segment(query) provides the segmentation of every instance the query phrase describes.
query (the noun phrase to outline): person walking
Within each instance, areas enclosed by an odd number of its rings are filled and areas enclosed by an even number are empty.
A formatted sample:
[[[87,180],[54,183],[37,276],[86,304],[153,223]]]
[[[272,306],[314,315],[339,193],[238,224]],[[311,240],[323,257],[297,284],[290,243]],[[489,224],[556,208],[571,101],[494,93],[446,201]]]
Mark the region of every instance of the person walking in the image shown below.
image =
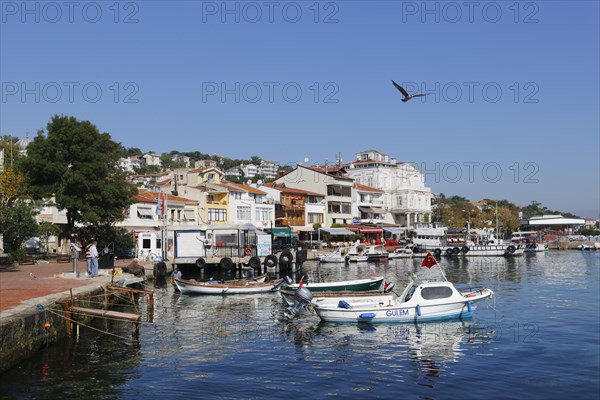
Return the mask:
[[[90,252],[91,276],[94,277],[98,276],[98,259],[99,255],[97,249],[97,242],[95,239],[92,243],[92,247],[91,245],[89,251]]]

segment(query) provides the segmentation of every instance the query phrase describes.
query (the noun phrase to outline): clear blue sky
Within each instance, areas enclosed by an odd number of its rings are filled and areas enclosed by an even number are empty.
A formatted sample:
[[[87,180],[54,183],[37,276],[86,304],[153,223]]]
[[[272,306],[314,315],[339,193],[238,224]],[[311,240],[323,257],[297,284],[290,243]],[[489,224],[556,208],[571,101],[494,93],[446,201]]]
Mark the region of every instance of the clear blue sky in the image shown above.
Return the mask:
[[[73,7],[60,2],[1,2],[0,70],[2,85],[0,133],[21,136],[46,126],[52,114],[66,114],[89,120],[126,146],[161,152],[175,150],[217,153],[236,159],[255,155],[284,164],[294,164],[308,158],[310,163],[333,162],[339,152],[345,162],[354,159],[356,152],[373,147],[427,170],[427,184],[436,193],[463,195],[469,199],[500,198],[524,205],[535,199],[548,207],[598,219],[600,198],[599,55],[599,5],[598,1],[471,2],[351,1],[316,2],[312,1],[234,2],[164,1],[102,2],[78,2]],[[402,104],[400,93],[390,84],[392,79],[412,90],[432,93]]]

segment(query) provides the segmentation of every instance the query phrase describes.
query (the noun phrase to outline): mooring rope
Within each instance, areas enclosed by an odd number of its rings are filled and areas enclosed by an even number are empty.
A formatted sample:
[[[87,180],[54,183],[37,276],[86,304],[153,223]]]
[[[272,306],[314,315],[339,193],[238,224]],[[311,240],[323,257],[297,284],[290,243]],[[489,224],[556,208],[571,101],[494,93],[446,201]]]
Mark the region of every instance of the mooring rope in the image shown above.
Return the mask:
[[[57,316],[66,320],[69,321],[76,323],[79,325],[107,335],[111,336],[130,342],[130,340],[128,337],[124,337],[116,334],[93,327],[73,320],[53,311],[53,310],[49,309],[45,309],[49,312],[56,315]],[[76,314],[78,313],[73,313]],[[121,321],[123,320],[118,320]]]

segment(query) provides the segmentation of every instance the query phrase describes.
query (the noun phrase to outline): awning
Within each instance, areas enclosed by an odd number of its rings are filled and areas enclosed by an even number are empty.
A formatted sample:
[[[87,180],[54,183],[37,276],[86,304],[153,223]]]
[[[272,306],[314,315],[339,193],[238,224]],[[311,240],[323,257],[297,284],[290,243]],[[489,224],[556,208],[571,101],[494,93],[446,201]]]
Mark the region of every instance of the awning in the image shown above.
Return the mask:
[[[384,209],[380,207],[371,207],[372,212],[376,213],[377,214],[382,214],[384,213]]]
[[[264,230],[274,235],[273,236],[273,237],[280,238],[287,237],[298,238],[298,235],[292,231],[288,228],[276,227],[278,228],[269,228]]]
[[[368,213],[372,213],[374,212],[372,208],[370,207],[362,207],[360,206],[358,207],[361,212]]]
[[[148,217],[152,218],[154,215],[154,214],[151,209],[147,208],[138,208],[137,211],[138,216],[144,217]]]
[[[305,232],[313,232],[314,230],[312,227],[308,226],[292,226],[292,230],[294,231]]]
[[[320,230],[324,232],[328,233],[332,235],[353,235],[356,233],[355,232],[348,230],[344,228],[321,228]]]
[[[382,229],[378,228],[360,228],[360,233],[381,233],[382,231]]]
[[[388,228],[382,228],[385,229],[383,230],[392,234],[398,235],[403,233],[406,229],[407,228],[390,227]]]

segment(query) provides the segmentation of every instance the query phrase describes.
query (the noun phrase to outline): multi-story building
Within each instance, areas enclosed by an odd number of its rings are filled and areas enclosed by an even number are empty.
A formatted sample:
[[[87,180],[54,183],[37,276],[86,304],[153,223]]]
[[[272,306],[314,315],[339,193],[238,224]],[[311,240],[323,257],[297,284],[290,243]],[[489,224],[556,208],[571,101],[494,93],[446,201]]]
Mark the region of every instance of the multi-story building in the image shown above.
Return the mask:
[[[248,165],[241,164],[239,168],[245,178],[250,178],[255,177],[258,171],[257,166],[253,164],[246,164]]]
[[[182,154],[176,154],[172,156],[172,161],[186,168],[189,168],[190,166],[190,157],[186,156]]]
[[[277,172],[279,167],[277,163],[269,161],[263,160],[262,159],[260,165],[257,166],[257,174],[262,176],[266,179],[275,179],[277,176]]]
[[[139,157],[142,159],[145,166],[156,166],[160,167],[162,164],[161,157],[158,155],[154,153],[147,153]]]
[[[343,168],[338,168],[334,170],[324,169],[316,167],[306,167],[298,165],[296,169],[274,181],[278,186],[296,188],[305,190],[322,195],[324,199],[326,207],[326,213],[324,216],[323,227],[329,227],[333,224],[348,224],[352,223],[352,192],[353,178],[344,177],[345,172]]]
[[[383,198],[384,191],[364,185],[358,183],[354,183],[353,200],[352,206],[353,208],[353,214],[355,217],[355,222],[365,223],[374,224],[382,222],[383,220],[384,209]]]
[[[348,164],[346,169],[348,176],[354,179],[356,183],[383,190],[383,218],[385,222],[408,227],[430,223],[432,214],[431,201],[433,196],[430,188],[426,187],[424,175],[411,163],[398,163],[395,158],[389,159],[388,155],[375,150],[367,150],[356,154],[356,161]]]
[[[137,169],[141,168],[143,163],[141,159],[139,157],[133,156],[131,157],[122,157],[118,160],[118,164],[121,169],[126,172],[133,173],[135,172],[135,169]]]

